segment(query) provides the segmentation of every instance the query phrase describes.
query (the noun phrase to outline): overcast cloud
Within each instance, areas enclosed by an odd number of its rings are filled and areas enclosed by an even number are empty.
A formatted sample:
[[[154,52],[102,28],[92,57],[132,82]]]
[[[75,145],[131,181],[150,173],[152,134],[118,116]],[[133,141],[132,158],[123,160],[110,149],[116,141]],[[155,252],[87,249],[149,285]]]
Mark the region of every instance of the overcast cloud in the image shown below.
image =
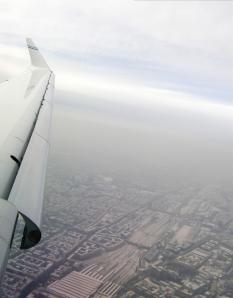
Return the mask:
[[[206,101],[218,101],[222,104],[228,103],[232,104],[233,44],[233,3],[226,1],[187,2],[181,1],[127,1],[123,0],[81,1],[70,0],[66,1],[45,0],[39,1],[25,0],[21,1],[1,1],[0,19],[1,47],[1,64],[5,70],[11,73],[19,71],[28,60],[23,40],[25,36],[32,36],[48,59],[52,68],[56,73],[58,90],[67,90],[76,92],[94,90],[102,95],[107,91],[108,98],[115,99],[109,95],[109,90],[123,92],[127,90],[132,96],[141,94],[141,103],[148,102],[146,88],[153,89],[155,103],[162,91],[164,96],[160,101],[179,106],[187,100],[191,103],[190,108],[198,106],[203,102],[203,109],[206,109]],[[13,57],[20,58],[16,61]],[[133,88],[137,85],[136,92]],[[178,95],[181,101],[177,100]]]

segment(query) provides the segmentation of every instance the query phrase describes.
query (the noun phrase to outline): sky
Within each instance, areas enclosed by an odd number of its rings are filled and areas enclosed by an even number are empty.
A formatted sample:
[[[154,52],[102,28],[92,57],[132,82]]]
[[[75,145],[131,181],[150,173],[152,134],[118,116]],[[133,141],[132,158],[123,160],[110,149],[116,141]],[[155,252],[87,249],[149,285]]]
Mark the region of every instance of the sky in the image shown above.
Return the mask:
[[[192,96],[201,97],[201,101],[215,101],[225,104],[232,104],[233,43],[233,3],[229,1],[127,1],[123,0],[81,1],[70,0],[66,1],[45,0],[39,1],[30,0],[16,1],[9,1],[1,0],[0,20],[1,54],[5,69],[12,73],[16,67],[16,63],[13,58],[21,58],[17,65],[23,66],[27,56],[24,47],[24,39],[26,35],[32,37],[46,57],[57,76],[57,89],[80,91],[80,88],[89,89],[94,85],[101,92],[106,89],[122,88],[123,92],[127,89],[137,94],[138,90],[134,92],[134,87],[151,88],[155,91],[168,90],[172,93],[165,96],[169,98],[178,91],[187,94],[189,102]],[[6,55],[13,60],[6,65]]]
[[[206,171],[206,176],[216,174],[218,178],[222,176],[232,177],[233,161],[233,101],[232,97],[233,77],[233,1],[166,1],[114,0],[88,1],[70,0],[64,1],[46,0],[36,1],[32,0],[12,1],[0,0],[0,81],[19,74],[30,64],[25,42],[25,36],[32,37],[56,76],[55,104],[68,107],[70,115],[74,115],[73,110],[78,110],[78,117],[65,115],[62,110],[55,110],[54,122],[57,132],[54,137],[62,157],[70,150],[70,156],[76,156],[78,151],[78,164],[82,161],[103,164],[109,160],[116,168],[125,163],[135,171],[135,167],[145,173],[165,172],[165,177],[169,172],[173,178],[180,172],[191,174],[195,172],[196,178]],[[75,127],[78,136],[69,133]],[[84,118],[79,111],[88,112]]]

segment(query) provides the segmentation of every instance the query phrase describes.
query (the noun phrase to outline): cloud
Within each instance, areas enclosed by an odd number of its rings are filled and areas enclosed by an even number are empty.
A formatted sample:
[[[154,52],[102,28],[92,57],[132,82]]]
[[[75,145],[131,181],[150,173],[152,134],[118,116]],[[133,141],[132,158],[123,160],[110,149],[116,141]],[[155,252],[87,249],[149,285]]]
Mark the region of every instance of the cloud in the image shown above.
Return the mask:
[[[107,77],[99,77],[81,72],[78,74],[64,73],[57,77],[57,83],[61,91],[69,92],[78,94],[78,98],[85,96],[92,96],[90,97],[122,104],[126,103],[129,106],[140,108],[165,110],[176,111],[180,110],[186,113],[200,113],[206,116],[216,117],[220,119],[224,119],[233,122],[233,106],[215,102],[210,102],[208,98],[192,95],[194,94],[159,88],[153,88],[145,86],[137,86],[121,81],[117,81]],[[63,102],[67,100],[65,98]]]
[[[96,76],[103,76],[103,82],[106,76],[116,77],[116,83],[120,80],[130,81],[130,84],[141,84],[148,87],[165,88],[172,90],[205,95],[209,99],[217,97],[218,101],[230,101],[232,92],[233,46],[232,42],[233,34],[233,2],[220,2],[148,1],[126,1],[122,0],[82,1],[69,0],[64,2],[52,0],[44,1],[25,0],[21,1],[2,1],[0,15],[0,30],[3,43],[10,44],[13,39],[22,47],[23,36],[32,36],[49,59],[52,66],[56,71],[59,80],[60,75],[65,81],[63,73],[67,73],[67,78],[74,80],[80,73],[79,68],[94,71]]]

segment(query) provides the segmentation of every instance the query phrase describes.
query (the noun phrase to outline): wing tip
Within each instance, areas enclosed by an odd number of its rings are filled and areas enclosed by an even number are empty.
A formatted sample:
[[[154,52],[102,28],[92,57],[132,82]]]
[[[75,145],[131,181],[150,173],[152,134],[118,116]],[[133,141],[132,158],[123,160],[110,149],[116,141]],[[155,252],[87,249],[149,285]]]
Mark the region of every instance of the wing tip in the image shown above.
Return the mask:
[[[32,39],[33,38],[27,37],[26,39],[27,47],[33,49],[38,50],[38,49],[35,45]]]
[[[28,37],[27,36],[26,41],[29,53],[31,60],[31,64],[36,67],[45,68],[46,68],[50,69],[48,65],[33,41],[32,38]]]

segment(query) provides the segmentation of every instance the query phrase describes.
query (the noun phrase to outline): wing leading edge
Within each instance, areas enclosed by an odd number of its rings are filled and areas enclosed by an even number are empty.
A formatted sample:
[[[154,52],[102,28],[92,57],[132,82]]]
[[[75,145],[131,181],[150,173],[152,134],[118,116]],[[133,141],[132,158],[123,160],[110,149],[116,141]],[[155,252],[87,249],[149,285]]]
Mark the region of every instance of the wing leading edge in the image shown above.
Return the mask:
[[[51,120],[53,103],[54,75],[43,58],[38,49],[34,44],[31,39],[27,39],[27,44],[31,60],[31,67],[19,77],[0,84],[0,195],[0,276],[4,272],[17,220],[19,213],[24,218],[25,226],[21,243],[21,248],[29,248],[35,245],[40,241],[41,235],[40,231],[43,202],[43,196],[48,154],[49,150]]]

